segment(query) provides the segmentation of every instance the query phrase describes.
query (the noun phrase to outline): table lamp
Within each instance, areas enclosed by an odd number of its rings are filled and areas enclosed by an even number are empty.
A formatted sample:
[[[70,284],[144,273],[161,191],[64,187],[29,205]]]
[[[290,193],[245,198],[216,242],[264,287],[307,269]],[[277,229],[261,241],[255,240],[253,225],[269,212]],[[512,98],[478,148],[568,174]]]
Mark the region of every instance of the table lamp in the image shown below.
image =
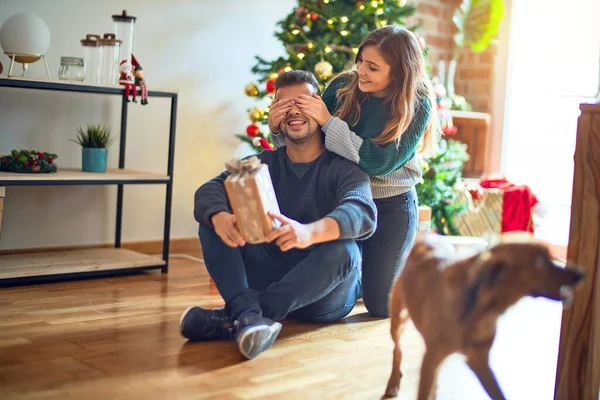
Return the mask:
[[[3,24],[0,30],[0,43],[4,52],[11,60],[7,76],[11,77],[13,68],[15,62],[22,64],[23,72],[22,76],[24,76],[29,64],[37,61],[43,58],[46,68],[48,78],[51,79],[49,70],[45,55],[50,43],[50,32],[46,24],[42,19],[35,15],[30,13],[20,13],[12,16]]]

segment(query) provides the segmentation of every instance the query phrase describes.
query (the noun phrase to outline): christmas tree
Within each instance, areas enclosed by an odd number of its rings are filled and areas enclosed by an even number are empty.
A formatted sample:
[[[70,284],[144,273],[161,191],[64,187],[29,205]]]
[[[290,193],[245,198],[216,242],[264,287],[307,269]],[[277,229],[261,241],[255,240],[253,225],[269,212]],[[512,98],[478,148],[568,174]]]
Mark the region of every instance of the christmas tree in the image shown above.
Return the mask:
[[[433,228],[439,234],[460,235],[454,223],[454,215],[466,210],[466,204],[460,202],[454,188],[456,184],[462,177],[463,166],[469,157],[464,143],[449,138],[440,140],[440,148],[436,155],[430,158],[423,158],[419,160],[423,174],[422,182],[416,186],[419,204],[428,206],[433,210],[431,219]]]
[[[287,54],[270,62],[256,55],[256,64],[251,71],[258,76],[257,83],[249,83],[245,88],[246,95],[265,101],[265,107],[253,107],[249,112],[250,125],[246,129],[246,133],[237,135],[242,141],[249,143],[258,152],[273,148],[268,127],[268,107],[274,96],[274,84],[278,75],[284,71],[299,69],[314,72],[322,90],[330,79],[353,64],[361,41],[373,30],[391,24],[415,29],[407,26],[406,19],[416,13],[416,7],[402,0],[375,0],[371,1],[341,0],[299,0],[298,5],[285,19],[279,22],[275,35],[283,45]]]
[[[361,41],[373,30],[391,24],[401,26],[414,31],[417,27],[407,25],[407,19],[415,14],[416,7],[404,0],[375,0],[371,1],[341,0],[299,0],[298,5],[285,19],[279,22],[275,35],[285,48],[286,55],[270,62],[258,56],[252,72],[258,76],[257,83],[248,83],[245,88],[245,94],[263,101],[264,107],[253,107],[248,114],[251,124],[247,126],[246,133],[235,135],[241,140],[251,145],[256,152],[273,149],[268,123],[268,106],[273,99],[275,91],[275,80],[281,72],[298,69],[314,72],[322,90],[334,76],[352,66]],[[462,175],[463,164],[468,158],[465,144],[452,140],[441,140],[440,150],[435,157],[421,160],[423,180],[417,187],[419,203],[432,208],[432,223],[435,230],[442,234],[458,235],[452,219],[455,214],[464,210],[465,205],[458,203],[453,187]],[[457,133],[450,114],[452,102],[443,86],[434,80],[443,133],[449,136]]]

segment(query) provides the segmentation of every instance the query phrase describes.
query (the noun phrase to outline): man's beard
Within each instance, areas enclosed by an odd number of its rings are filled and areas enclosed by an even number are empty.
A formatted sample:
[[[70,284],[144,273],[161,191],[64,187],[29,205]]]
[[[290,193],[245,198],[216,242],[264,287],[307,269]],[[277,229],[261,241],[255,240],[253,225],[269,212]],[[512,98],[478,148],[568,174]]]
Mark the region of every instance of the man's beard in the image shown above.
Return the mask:
[[[293,136],[289,135],[286,131],[283,131],[285,138],[291,142],[297,144],[301,144],[307,141],[311,138],[313,134],[310,133],[310,131],[306,131],[306,133],[301,136],[291,137]]]
[[[307,141],[313,136],[315,132],[311,133],[310,128],[309,122],[307,120],[307,129],[304,133],[300,134],[296,132],[294,137],[287,132],[287,122],[281,130],[282,131],[286,139],[293,143],[297,144],[301,144],[306,142]]]

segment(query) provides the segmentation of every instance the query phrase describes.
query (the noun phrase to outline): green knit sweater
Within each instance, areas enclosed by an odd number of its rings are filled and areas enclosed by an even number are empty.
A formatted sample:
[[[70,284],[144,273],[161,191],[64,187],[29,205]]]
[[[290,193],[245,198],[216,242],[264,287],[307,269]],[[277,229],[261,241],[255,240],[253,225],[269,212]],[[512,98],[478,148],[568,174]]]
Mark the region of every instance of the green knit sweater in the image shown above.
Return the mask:
[[[369,139],[375,139],[382,133],[391,113],[390,104],[383,103],[383,98],[370,97],[361,105],[361,116],[359,122],[351,128],[356,137],[352,141],[357,142],[353,149],[346,149],[346,155],[352,155],[352,159],[358,158],[359,165],[370,175],[385,175],[402,167],[414,157],[418,143],[424,132],[430,113],[430,103],[428,99],[422,99],[413,119],[406,131],[402,134],[399,146],[393,143],[381,146]],[[336,92],[344,83],[345,79],[337,79],[332,82],[323,94],[323,100],[332,116],[338,108]],[[333,142],[340,139],[347,143],[348,136],[346,132],[339,132],[333,129],[328,130],[334,122],[332,118],[324,125],[323,129],[328,137]],[[358,147],[358,138],[362,139]]]
[[[354,126],[350,127],[347,122],[333,115],[321,128],[325,137],[325,144],[327,149],[358,164],[363,170],[369,174],[374,198],[387,198],[407,192],[420,182],[422,174],[416,154],[416,148],[423,134],[428,121],[431,110],[430,100],[426,98],[421,99],[415,111],[415,116],[407,129],[401,136],[399,145],[395,142],[385,145],[380,145],[370,140],[377,137],[382,133],[391,114],[390,105],[384,102],[382,98],[370,97],[361,105],[361,113],[359,122]],[[332,116],[339,106],[336,93],[339,88],[344,85],[346,78],[339,78],[331,82],[322,95],[323,100]],[[274,142],[277,147],[284,145],[283,135],[276,135]]]

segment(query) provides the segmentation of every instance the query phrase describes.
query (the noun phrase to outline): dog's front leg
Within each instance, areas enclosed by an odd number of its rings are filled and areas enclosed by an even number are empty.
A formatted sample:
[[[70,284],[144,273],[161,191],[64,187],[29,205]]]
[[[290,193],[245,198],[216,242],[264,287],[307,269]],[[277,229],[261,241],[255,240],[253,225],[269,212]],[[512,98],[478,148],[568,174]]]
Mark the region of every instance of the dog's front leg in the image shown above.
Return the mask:
[[[498,383],[494,374],[489,365],[489,348],[484,349],[479,349],[472,351],[467,354],[467,363],[472,370],[473,371],[491,399],[496,400],[505,400],[504,395]]]
[[[435,387],[436,379],[439,367],[447,355],[436,351],[433,347],[427,349],[423,358],[420,377],[419,388],[417,399],[420,400],[428,400],[435,399]]]

